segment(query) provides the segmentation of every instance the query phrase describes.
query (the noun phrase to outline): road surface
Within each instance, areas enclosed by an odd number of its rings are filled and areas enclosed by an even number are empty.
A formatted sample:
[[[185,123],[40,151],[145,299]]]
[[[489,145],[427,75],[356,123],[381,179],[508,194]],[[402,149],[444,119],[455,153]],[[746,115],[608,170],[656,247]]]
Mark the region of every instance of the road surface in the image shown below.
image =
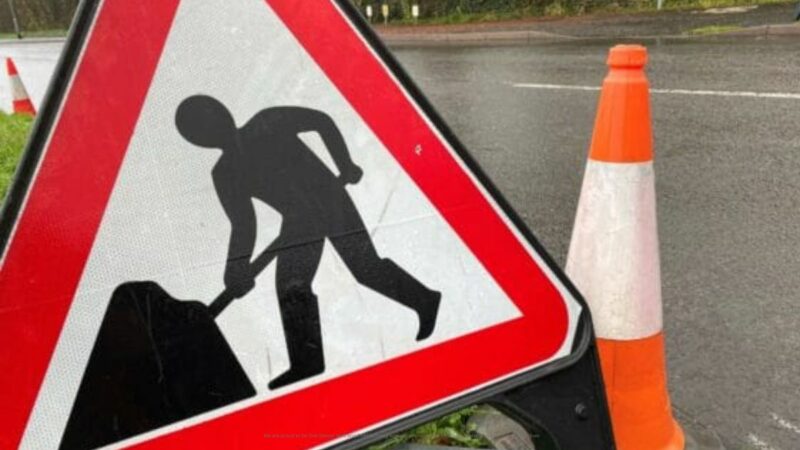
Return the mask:
[[[800,76],[798,39],[734,39],[664,40],[646,43],[650,48],[649,79],[659,93],[652,94],[659,220],[670,387],[675,408],[718,431],[729,449],[800,449],[800,238]],[[559,264],[565,261],[598,95],[596,88],[604,78],[606,50],[613,42],[582,41],[529,46],[396,48],[395,54]]]

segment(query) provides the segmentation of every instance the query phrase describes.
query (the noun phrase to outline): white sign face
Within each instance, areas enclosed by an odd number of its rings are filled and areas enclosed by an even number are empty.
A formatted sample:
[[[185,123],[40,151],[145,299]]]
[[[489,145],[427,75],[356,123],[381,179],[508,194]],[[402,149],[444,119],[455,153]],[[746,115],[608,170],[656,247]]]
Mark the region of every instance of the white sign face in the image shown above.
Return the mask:
[[[108,112],[140,102],[128,126],[107,125],[116,142],[122,140],[116,164],[116,173],[90,173],[83,189],[107,190],[107,202],[97,199],[96,234],[85,239],[86,255],[72,287],[65,287],[67,312],[53,350],[19,441],[24,448],[53,448],[86,436],[100,424],[85,408],[100,411],[109,391],[134,381],[119,368],[128,364],[145,374],[149,363],[157,365],[160,375],[151,387],[128,388],[144,403],[171,401],[170,406],[199,396],[169,391],[170,382],[185,390],[198,355],[231,363],[237,376],[221,375],[227,385],[243,379],[240,393],[218,404],[195,405],[153,421],[149,428],[131,428],[87,443],[123,445],[145,441],[169,447],[171,436],[190,435],[207,424],[260,413],[285,403],[308,416],[323,398],[329,415],[353,408],[316,392],[350,392],[353,397],[377,395],[402,380],[395,394],[413,398],[398,409],[378,404],[372,415],[339,424],[328,435],[297,438],[284,448],[309,448],[342,441],[345,436],[570,355],[581,307],[464,161],[415,100],[335,3],[319,2],[315,17],[308,5],[291,7],[288,1],[209,1],[152,6],[173,19],[139,43],[144,50],[130,52],[132,69],[137,57],[163,44],[162,53],[150,57],[151,79],[97,108]],[[92,47],[110,28],[124,8],[101,2],[64,102],[43,155],[43,162],[7,249],[3,275],[11,274],[18,259],[14,246],[27,239],[26,215],[39,208],[36,183],[52,171],[49,161],[77,141],[56,148],[58,133],[69,128],[71,100],[81,93],[81,78],[106,75]],[[468,349],[501,351],[484,357],[499,361],[484,372],[449,378],[441,370],[469,371]],[[341,53],[342,63],[325,53],[344,30],[355,53]],[[204,306],[225,295],[232,301],[217,317]],[[102,122],[91,124],[83,140],[106,139]],[[532,349],[509,355],[499,346],[513,347],[523,339]],[[0,281],[0,294],[17,292],[11,275]],[[78,221],[60,226],[87,226],[89,214],[77,209]],[[296,21],[325,25],[312,35]],[[255,434],[284,433],[292,430],[264,428]],[[98,384],[94,377],[116,380],[111,387]],[[174,315],[191,305],[200,313]],[[422,382],[437,384],[432,392],[420,387]],[[258,256],[268,248],[272,250],[259,264]],[[358,378],[382,382],[371,387]],[[171,370],[171,352],[180,368]],[[156,357],[142,353],[149,344]]]

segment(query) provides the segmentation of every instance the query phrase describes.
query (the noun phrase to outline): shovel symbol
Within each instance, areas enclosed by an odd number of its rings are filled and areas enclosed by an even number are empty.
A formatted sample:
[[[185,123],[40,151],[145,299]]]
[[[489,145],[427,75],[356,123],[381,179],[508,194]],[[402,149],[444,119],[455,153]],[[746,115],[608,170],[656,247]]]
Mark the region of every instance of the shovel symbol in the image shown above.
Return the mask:
[[[208,306],[198,301],[183,301],[173,298],[154,281],[124,283],[116,288],[109,303],[87,366],[60,445],[60,449],[84,449],[100,447],[252,397],[256,391],[214,320],[234,301],[235,297],[227,288]],[[254,276],[264,270],[274,259],[281,241],[278,237],[251,265]]]

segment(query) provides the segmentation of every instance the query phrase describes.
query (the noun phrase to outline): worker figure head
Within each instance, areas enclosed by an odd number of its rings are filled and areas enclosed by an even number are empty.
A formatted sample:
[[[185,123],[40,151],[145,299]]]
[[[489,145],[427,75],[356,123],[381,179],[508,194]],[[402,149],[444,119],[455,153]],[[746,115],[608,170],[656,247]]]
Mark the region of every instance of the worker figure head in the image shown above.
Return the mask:
[[[179,133],[188,141],[197,146],[208,148],[218,148],[225,150],[235,146],[237,129],[233,118],[230,112],[221,102],[207,95],[197,95],[186,98],[179,106],[176,111],[175,122]]]

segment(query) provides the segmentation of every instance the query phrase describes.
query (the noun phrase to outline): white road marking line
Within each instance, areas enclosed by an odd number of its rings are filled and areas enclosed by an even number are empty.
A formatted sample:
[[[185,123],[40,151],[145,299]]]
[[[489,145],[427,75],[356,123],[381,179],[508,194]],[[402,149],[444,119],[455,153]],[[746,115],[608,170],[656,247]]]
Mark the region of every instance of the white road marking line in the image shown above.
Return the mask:
[[[756,435],[751,432],[748,436],[748,440],[750,444],[754,446],[758,450],[777,450],[776,448],[771,446]]]
[[[547,90],[568,90],[591,91],[599,91],[601,87],[597,86],[591,86],[569,85],[546,84],[532,83],[513,83],[512,86],[518,88],[546,89]]]
[[[688,95],[705,96],[736,97],[761,98],[772,99],[783,99],[800,100],[800,93],[759,92],[749,91],[727,91],[705,90],[673,89],[659,89],[651,88],[650,92],[656,94]],[[598,91],[602,88],[598,86],[567,85],[532,83],[513,83],[512,86],[516,88],[522,88],[552,90]]]
[[[781,427],[785,429],[795,433],[795,434],[800,435],[800,426],[790,422],[775,413],[771,413],[772,419]]]

